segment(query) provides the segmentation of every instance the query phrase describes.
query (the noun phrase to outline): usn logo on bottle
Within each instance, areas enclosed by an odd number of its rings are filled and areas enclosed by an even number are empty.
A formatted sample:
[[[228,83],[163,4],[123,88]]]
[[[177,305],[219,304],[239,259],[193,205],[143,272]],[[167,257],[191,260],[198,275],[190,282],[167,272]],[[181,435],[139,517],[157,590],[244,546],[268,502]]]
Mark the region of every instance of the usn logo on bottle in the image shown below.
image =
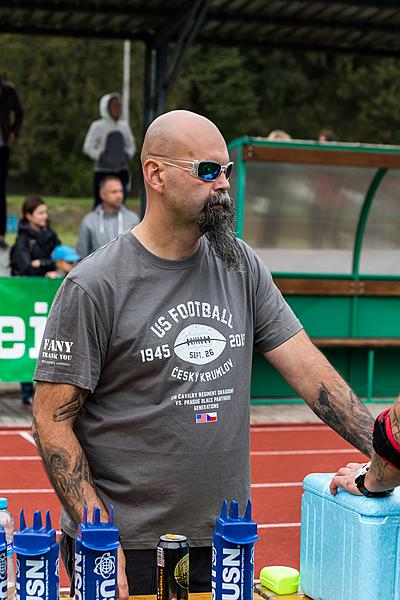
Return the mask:
[[[241,590],[242,586],[241,577],[241,561],[244,559],[241,556],[241,547],[236,548],[222,548],[222,570],[221,574],[222,600],[238,600],[241,596]],[[217,554],[215,547],[213,547],[212,568],[212,600],[216,600],[216,576]]]
[[[45,567],[45,560],[42,556],[36,559],[27,559],[25,565],[26,569],[25,580],[25,593],[26,591],[25,599],[34,598],[38,600],[44,598],[46,589],[45,582],[46,578]]]
[[[103,580],[102,581],[98,579],[96,582],[96,588],[95,595],[96,600],[108,600],[115,597],[116,580],[115,577],[110,577],[116,573],[115,556],[112,556],[110,552],[106,552],[102,556],[95,558],[95,562],[94,573],[101,576]],[[85,600],[87,597],[86,590],[83,585],[84,581],[83,570],[86,561],[83,553],[75,553],[75,600]]]

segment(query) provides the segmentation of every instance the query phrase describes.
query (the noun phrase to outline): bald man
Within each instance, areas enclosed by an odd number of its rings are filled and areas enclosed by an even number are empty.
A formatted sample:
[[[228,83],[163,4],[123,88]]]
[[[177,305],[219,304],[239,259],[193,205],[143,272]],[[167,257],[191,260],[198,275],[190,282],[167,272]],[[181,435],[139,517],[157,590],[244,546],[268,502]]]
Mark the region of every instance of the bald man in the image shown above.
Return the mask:
[[[148,205],[142,222],[78,264],[61,286],[49,316],[35,376],[38,383],[34,406],[34,434],[47,472],[63,506],[61,548],[67,570],[72,575],[73,540],[84,506],[100,505],[104,520],[112,503],[121,536],[118,577],[120,600],[130,594],[149,594],[155,591],[156,544],[165,532],[187,535],[190,546],[190,591],[197,592],[210,590],[212,530],[223,499],[237,499],[243,508],[250,494],[249,453],[250,376],[253,348],[263,353],[319,416],[365,453],[370,454],[373,419],[354,394],[313,345],[274,284],[267,269],[247,244],[234,237],[234,209],[229,193],[229,177],[233,168],[224,138],[214,124],[202,116],[186,111],[172,111],[157,118],[147,130],[141,156]]]

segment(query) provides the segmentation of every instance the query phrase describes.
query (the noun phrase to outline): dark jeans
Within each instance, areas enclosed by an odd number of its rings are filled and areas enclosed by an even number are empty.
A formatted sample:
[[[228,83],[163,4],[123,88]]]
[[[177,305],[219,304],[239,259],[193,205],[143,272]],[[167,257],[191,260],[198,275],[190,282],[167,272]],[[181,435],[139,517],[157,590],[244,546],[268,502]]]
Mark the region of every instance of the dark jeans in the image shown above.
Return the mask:
[[[7,211],[6,198],[6,185],[8,173],[9,161],[10,148],[4,145],[0,147],[0,236],[4,236],[6,232]]]
[[[130,595],[148,595],[156,593],[156,550],[124,550],[126,561],[126,571]],[[189,582],[190,592],[211,592],[211,545],[210,547],[190,548],[190,567]],[[71,598],[74,594],[74,540],[63,531],[60,537],[60,554],[68,575],[71,581]]]
[[[102,201],[99,195],[99,187],[102,180],[106,177],[110,176],[114,176],[118,177],[121,181],[123,187],[124,195],[124,203],[127,195],[127,190],[129,182],[129,170],[123,170],[118,172],[114,172],[94,171],[94,208],[102,202]]]

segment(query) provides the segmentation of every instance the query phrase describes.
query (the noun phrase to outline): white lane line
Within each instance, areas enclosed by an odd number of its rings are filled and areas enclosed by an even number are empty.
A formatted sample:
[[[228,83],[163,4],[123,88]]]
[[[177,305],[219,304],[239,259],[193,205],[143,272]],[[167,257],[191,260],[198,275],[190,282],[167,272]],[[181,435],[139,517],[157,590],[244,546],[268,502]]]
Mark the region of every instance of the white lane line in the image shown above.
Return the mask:
[[[54,490],[51,488],[41,488],[37,489],[0,489],[0,494],[26,494],[45,493],[54,493]]]
[[[251,426],[251,433],[274,432],[292,432],[315,431],[328,431],[332,428],[325,426],[321,426],[317,425],[315,426],[312,425],[308,426],[302,426],[284,427],[286,426],[278,427],[280,426],[265,427]]]
[[[251,484],[251,488],[274,488],[293,487],[297,487],[302,486],[302,482],[277,482],[275,483],[257,483]]]
[[[39,456],[0,456],[0,461],[39,461],[41,460]]]
[[[0,432],[0,436],[5,436],[20,435],[25,433],[29,433],[29,431],[27,430],[19,430],[13,429],[15,430],[1,430]]]
[[[250,456],[281,456],[288,455],[286,456],[297,455],[319,455],[342,454],[352,454],[354,453],[361,454],[358,449],[352,448],[347,449],[330,449],[300,450],[266,451],[254,451],[250,452]]]
[[[36,448],[36,444],[33,437],[30,432],[24,431],[19,432],[19,434],[23,439],[24,439],[35,446]]]
[[[273,523],[261,524],[257,524],[257,528],[261,529],[280,528],[300,527],[301,526],[301,522],[291,522],[287,523]]]
[[[354,453],[361,454],[356,448],[352,449],[336,449],[314,450],[301,450],[279,451],[256,451],[250,452],[250,456],[278,456],[307,455],[311,455],[315,454],[318,455],[350,454]],[[0,456],[0,461],[40,461],[41,459],[39,455],[29,456]]]

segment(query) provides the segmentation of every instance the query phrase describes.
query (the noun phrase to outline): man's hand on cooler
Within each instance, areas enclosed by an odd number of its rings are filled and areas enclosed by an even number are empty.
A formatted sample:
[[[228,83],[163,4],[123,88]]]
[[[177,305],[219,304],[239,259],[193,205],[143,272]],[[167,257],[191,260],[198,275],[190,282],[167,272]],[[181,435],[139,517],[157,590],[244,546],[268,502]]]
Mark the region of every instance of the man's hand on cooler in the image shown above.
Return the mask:
[[[346,466],[339,469],[333,478],[330,484],[330,491],[332,495],[336,495],[339,487],[341,487],[347,491],[353,494],[361,495],[361,493],[358,489],[355,483],[355,479],[357,471],[362,467],[364,463],[348,463]]]
[[[117,576],[118,596],[118,600],[128,600],[129,596],[128,584],[126,574],[126,562],[124,552],[121,546],[119,546],[118,553],[118,572]]]

